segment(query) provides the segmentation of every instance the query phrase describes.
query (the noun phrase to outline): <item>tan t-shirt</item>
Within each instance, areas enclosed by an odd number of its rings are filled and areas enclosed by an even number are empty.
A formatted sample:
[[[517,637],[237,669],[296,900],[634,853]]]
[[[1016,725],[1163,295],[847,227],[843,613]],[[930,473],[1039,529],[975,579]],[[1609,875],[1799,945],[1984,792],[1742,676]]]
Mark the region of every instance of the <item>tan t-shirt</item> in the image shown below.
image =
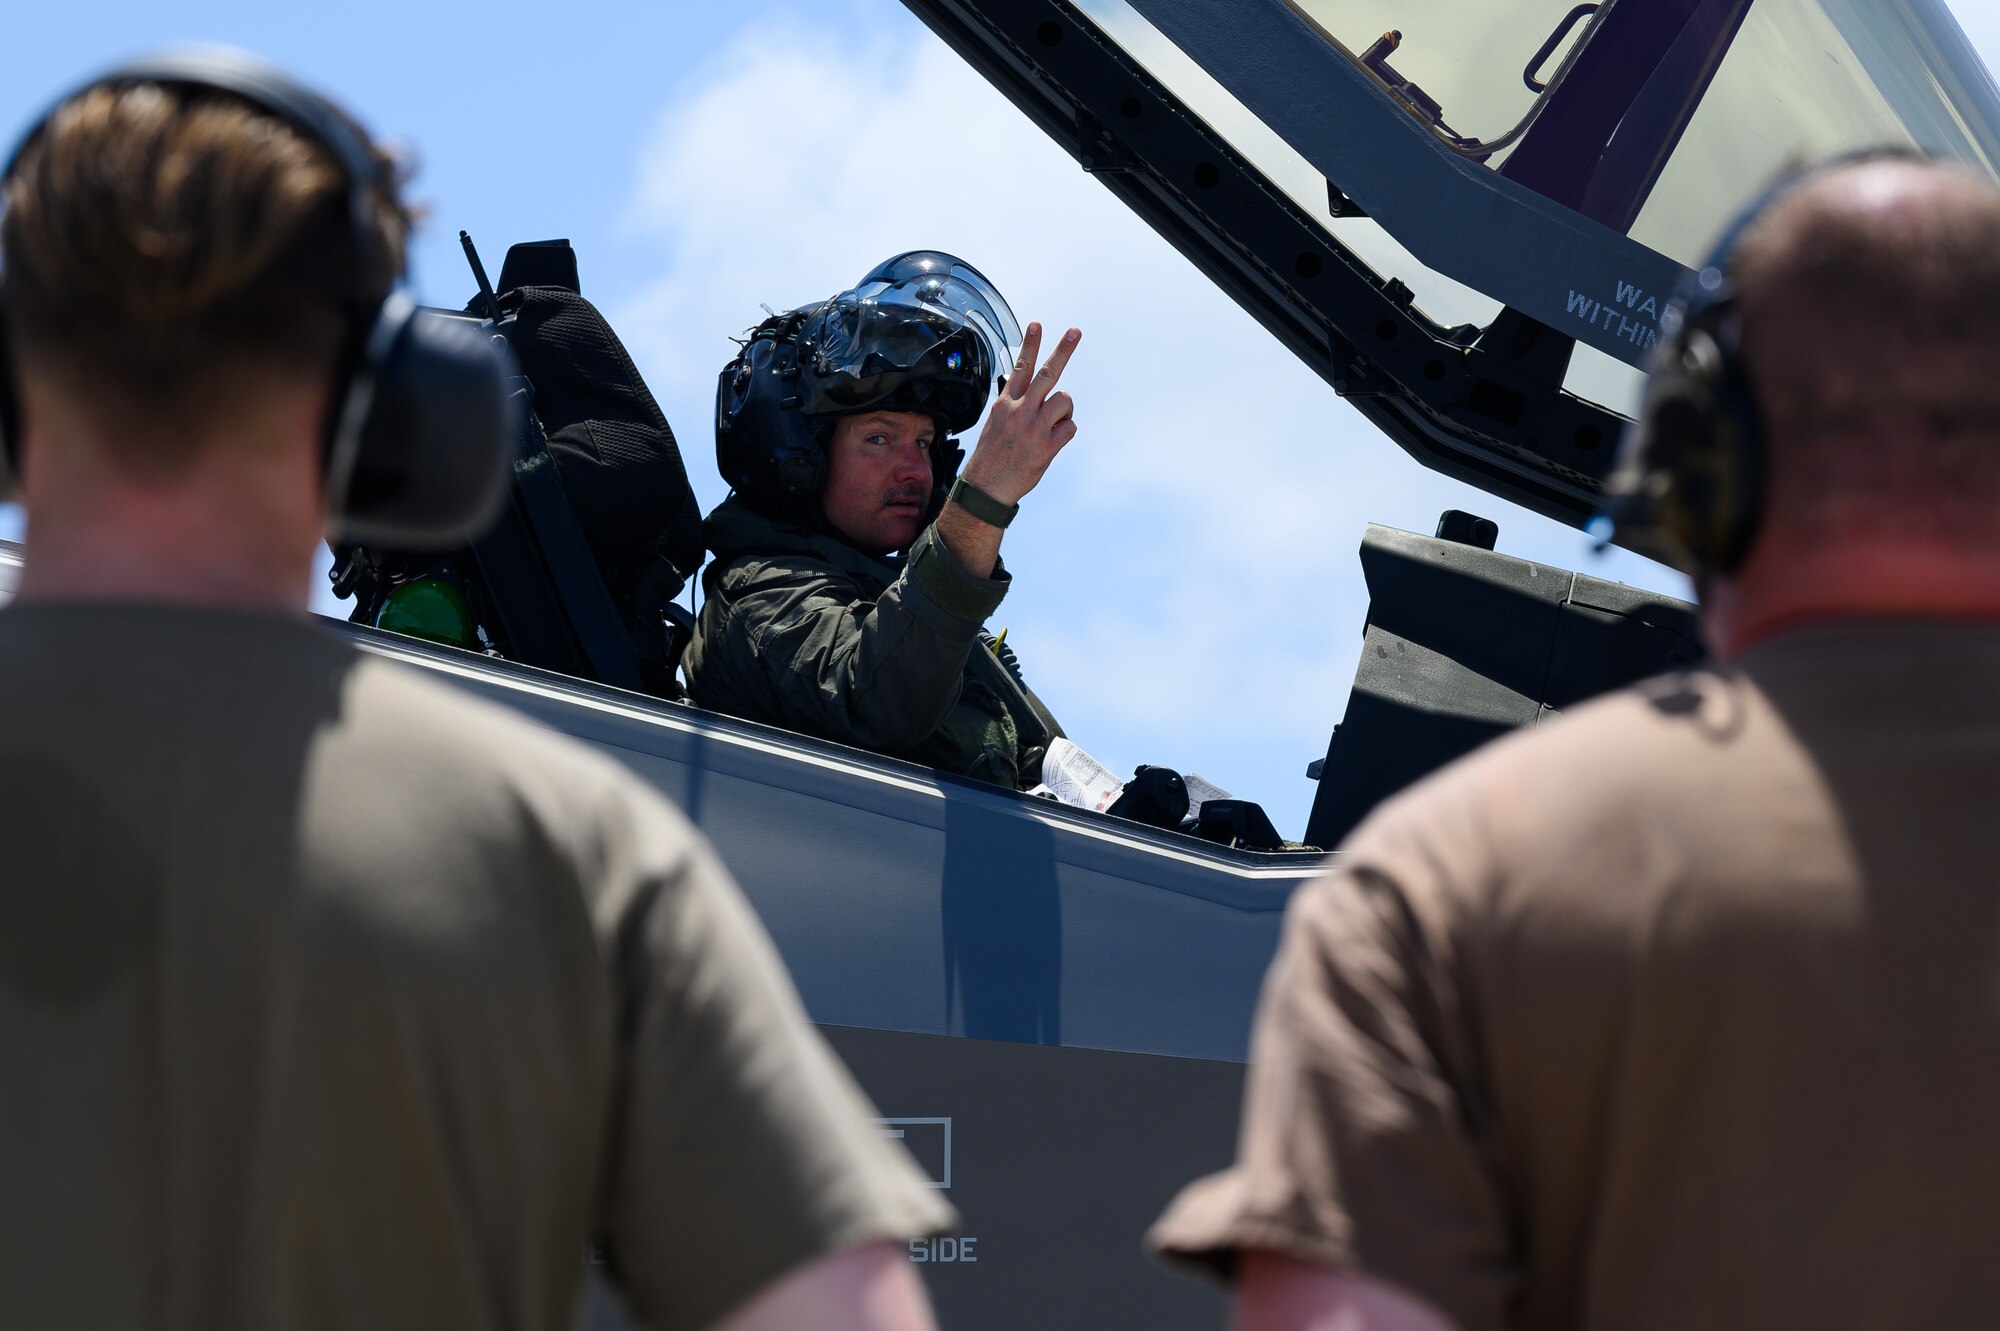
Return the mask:
[[[20,605],[0,612],[0,1325],[158,1331],[276,1331],[283,1328],[555,1328],[574,1320],[588,1241],[597,1240],[636,1311],[659,1331],[706,1326],[797,1264],[868,1240],[919,1235],[949,1222],[949,1211],[870,1121],[872,1111],[806,1022],[765,935],[712,854],[676,812],[612,762],[415,673],[365,656],[303,620],[162,608]]]
[[[1382,808],[1352,838],[1333,876],[1298,894],[1258,1018],[1239,1166],[1185,1191],[1154,1231],[1167,1253],[1219,1264],[1247,1246],[1368,1274],[1418,1291],[1471,1331],[1493,1328],[1903,1328],[1990,1325],[2000,1298],[2000,626],[1884,622],[1796,631],[1747,652],[1733,670],[1665,678],[1484,750]]]

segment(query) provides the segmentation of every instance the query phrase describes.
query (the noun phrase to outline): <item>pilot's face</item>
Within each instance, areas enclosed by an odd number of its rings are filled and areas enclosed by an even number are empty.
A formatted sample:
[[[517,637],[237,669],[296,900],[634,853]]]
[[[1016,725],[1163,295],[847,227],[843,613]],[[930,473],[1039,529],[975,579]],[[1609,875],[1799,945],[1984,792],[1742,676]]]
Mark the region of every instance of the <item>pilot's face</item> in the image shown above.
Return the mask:
[[[883,411],[839,418],[829,447],[827,476],[821,495],[822,511],[830,525],[856,547],[875,555],[908,548],[922,530],[933,486],[930,446],[936,435],[932,418],[916,413]]]

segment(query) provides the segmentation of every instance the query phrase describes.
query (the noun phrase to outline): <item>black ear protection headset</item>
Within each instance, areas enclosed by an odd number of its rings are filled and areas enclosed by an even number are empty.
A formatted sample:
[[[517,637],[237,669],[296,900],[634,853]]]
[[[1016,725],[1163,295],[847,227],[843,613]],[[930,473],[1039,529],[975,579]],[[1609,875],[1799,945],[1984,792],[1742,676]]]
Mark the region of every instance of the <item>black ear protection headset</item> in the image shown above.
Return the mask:
[[[516,409],[507,392],[508,360],[476,322],[417,307],[398,280],[380,299],[355,297],[343,314],[349,322],[323,444],[327,534],[337,540],[410,552],[459,547],[491,524],[503,496]],[[344,175],[359,272],[382,271],[371,194],[386,183],[366,143],[332,105],[270,65],[229,48],[196,48],[150,57],[110,72],[62,98],[56,108],[93,89],[149,84],[231,95],[276,118],[332,155]],[[9,471],[18,469],[21,423],[4,320],[0,320],[0,498],[11,489]],[[0,175],[0,187],[11,181],[22,154],[44,129],[53,109],[18,144]]]
[[[1823,172],[1872,160],[1928,160],[1927,155],[1908,148],[1873,148],[1842,154],[1783,175],[1738,215],[1665,313],[1639,417],[1625,433],[1617,466],[1608,484],[1605,515],[1622,545],[1685,570],[1701,581],[1716,573],[1729,574],[1741,565],[1758,532],[1765,500],[1765,445],[1763,425],[1741,351],[1738,295],[1730,267],[1741,237],[1776,201]]]

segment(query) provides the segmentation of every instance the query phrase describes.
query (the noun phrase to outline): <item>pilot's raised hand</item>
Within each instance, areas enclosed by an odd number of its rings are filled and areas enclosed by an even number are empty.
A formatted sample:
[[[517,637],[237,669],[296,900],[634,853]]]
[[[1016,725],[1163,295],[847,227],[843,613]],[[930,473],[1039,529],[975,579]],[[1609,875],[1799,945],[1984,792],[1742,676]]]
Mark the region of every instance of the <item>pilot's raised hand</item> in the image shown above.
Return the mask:
[[[1020,356],[989,413],[974,450],[961,473],[966,481],[1002,504],[1013,505],[1037,486],[1055,456],[1077,433],[1071,396],[1055,388],[1081,337],[1080,329],[1070,327],[1038,369],[1036,364],[1041,342],[1041,325],[1030,322],[1023,338]]]

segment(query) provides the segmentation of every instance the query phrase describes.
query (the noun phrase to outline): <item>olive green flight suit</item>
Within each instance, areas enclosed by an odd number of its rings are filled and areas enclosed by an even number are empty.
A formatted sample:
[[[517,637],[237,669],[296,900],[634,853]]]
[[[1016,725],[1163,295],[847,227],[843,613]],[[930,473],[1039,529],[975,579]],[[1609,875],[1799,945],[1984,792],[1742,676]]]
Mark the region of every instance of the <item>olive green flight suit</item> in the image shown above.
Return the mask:
[[[1049,713],[988,647],[981,627],[1003,598],[1011,579],[1000,565],[990,579],[972,576],[938,539],[934,526],[925,529],[905,557],[877,558],[828,533],[771,519],[733,497],[717,507],[704,524],[705,542],[716,557],[704,574],[705,601],[683,663],[690,698],[696,705],[1009,786],[1032,785],[1040,779],[1042,749],[1061,731]]]

